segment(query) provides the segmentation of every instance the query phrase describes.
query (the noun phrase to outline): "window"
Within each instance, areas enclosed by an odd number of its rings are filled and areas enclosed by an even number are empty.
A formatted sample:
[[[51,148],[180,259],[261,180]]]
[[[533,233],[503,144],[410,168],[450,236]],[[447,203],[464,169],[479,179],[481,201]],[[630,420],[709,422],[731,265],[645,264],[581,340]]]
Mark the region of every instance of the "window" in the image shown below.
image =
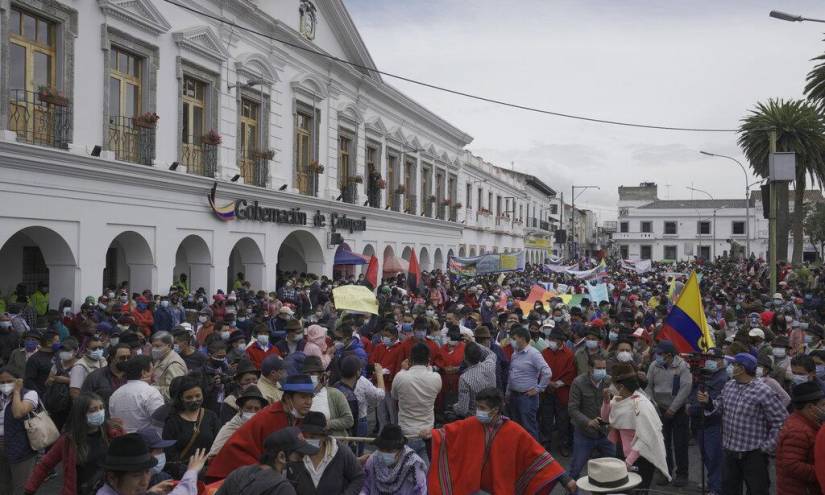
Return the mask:
[[[483,190],[484,189],[480,188],[478,189],[477,208],[479,210],[483,208]]]
[[[493,194],[492,192],[488,192],[487,208],[492,214],[493,202]]]
[[[184,76],[182,92],[182,118],[181,155],[182,161],[186,166],[188,172],[200,175],[212,175],[207,172],[214,174],[214,170],[206,171],[204,165],[204,147],[214,145],[205,145],[202,140],[206,132],[206,98],[207,84],[190,76]],[[209,149],[214,152],[214,147]]]
[[[698,251],[698,256],[701,258],[706,260],[710,259],[711,255],[711,250],[710,246],[699,246]]]
[[[627,245],[621,245],[619,246],[620,252],[620,257],[623,259],[629,259],[629,246]]]
[[[620,232],[623,233],[628,233],[629,231],[629,222],[625,221],[621,222],[620,223]]]
[[[471,208],[472,206],[472,184],[467,183],[466,187],[465,200],[466,204],[465,207],[467,208]]]
[[[36,92],[39,86],[55,87],[56,49],[54,25],[48,21],[28,12],[12,8],[9,20],[10,61],[9,68],[9,89],[14,90],[21,90]]]
[[[314,121],[312,114],[312,109],[306,109],[302,107],[297,110],[295,120],[295,160],[297,184],[299,192],[306,195],[315,195],[315,173],[311,171],[311,165],[314,160],[315,153],[314,134],[315,130]]]
[[[368,185],[367,192],[369,205],[373,207],[380,208],[381,191],[378,185],[378,178],[381,177],[380,163],[378,161],[380,145],[369,143],[366,147],[365,153],[366,173],[365,181]]]
[[[259,129],[260,107],[259,103],[250,100],[242,97],[241,102],[239,145],[241,153],[240,170],[246,184],[261,185],[256,173],[257,169],[257,162],[256,154],[260,151]]]
[[[416,215],[417,204],[416,203],[416,197],[415,193],[417,188],[416,179],[416,161],[412,159],[405,160],[404,174],[404,178],[407,194],[405,200],[405,206],[404,210]]]
[[[732,224],[732,234],[735,235],[745,235],[745,222],[743,221],[733,221]]]
[[[141,75],[143,60],[139,56],[117,47],[110,49],[109,96],[108,108],[109,114],[109,146],[115,153],[115,159],[151,165],[151,160],[147,160],[142,148],[149,138],[150,130],[136,125],[134,118],[142,113],[141,97],[142,85]]]
[[[350,170],[350,148],[352,144],[352,138],[339,132],[338,143],[338,175],[339,183],[343,190],[350,181],[350,177],[353,175]]]
[[[502,197],[500,196],[496,196],[496,216],[501,216],[505,213],[502,209]]]
[[[677,234],[677,222],[673,221],[665,221],[664,224],[664,234],[669,235],[673,235]],[[672,258],[666,258],[669,259],[674,259]]]
[[[29,291],[33,291],[42,282],[49,283],[49,269],[45,262],[41,249],[37,246],[24,246],[22,252],[22,281],[27,287]]]
[[[399,177],[398,166],[398,156],[388,152],[387,157],[387,186],[391,191],[387,196],[387,205],[394,211],[399,211],[402,197],[397,191],[399,188],[398,175]]]
[[[640,257],[643,261],[644,260],[652,259],[652,246],[650,245],[642,245],[641,248],[640,253]]]
[[[677,246],[671,245],[667,246],[664,246],[664,259],[667,260],[676,260],[677,258]]]
[[[697,230],[699,235],[709,235],[711,232],[711,222],[707,221],[699,221],[698,223]]]
[[[559,214],[558,213],[558,205],[554,203],[550,205],[550,214],[555,215]]]
[[[652,233],[652,222],[648,221],[644,221],[640,223],[640,229],[642,233]]]

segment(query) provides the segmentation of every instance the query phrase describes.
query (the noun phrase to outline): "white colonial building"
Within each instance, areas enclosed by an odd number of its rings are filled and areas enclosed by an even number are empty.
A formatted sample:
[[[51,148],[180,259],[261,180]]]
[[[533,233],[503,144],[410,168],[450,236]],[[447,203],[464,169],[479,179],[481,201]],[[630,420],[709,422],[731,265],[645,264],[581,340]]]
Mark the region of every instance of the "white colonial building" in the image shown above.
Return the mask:
[[[383,267],[394,258],[407,260],[415,251],[423,269],[444,268],[450,256],[522,250],[527,238],[547,238],[557,215],[550,210],[553,190],[537,179],[493,166],[465,150],[473,138],[383,82],[342,0],[250,0],[183,2],[186,8],[161,0],[0,0],[0,65],[0,189],[0,290],[5,294],[18,283],[49,282],[53,306],[61,296],[76,301],[124,280],[135,290],[165,291],[179,273],[189,273],[192,286],[214,291],[242,270],[253,286],[272,290],[278,270],[296,270],[331,275],[337,250],[376,256]],[[544,254],[531,249],[529,260],[540,261]]]

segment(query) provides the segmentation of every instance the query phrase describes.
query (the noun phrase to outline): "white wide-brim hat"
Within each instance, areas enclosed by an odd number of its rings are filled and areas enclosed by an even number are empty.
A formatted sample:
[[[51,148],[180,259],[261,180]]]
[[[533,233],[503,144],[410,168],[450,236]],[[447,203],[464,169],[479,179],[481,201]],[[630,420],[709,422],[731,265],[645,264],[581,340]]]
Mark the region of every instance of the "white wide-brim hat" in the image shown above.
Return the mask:
[[[589,491],[593,493],[613,493],[622,490],[632,488],[640,484],[642,480],[640,475],[628,472],[624,461],[614,458],[597,458],[588,461],[588,475],[577,480],[576,484],[579,489]]]

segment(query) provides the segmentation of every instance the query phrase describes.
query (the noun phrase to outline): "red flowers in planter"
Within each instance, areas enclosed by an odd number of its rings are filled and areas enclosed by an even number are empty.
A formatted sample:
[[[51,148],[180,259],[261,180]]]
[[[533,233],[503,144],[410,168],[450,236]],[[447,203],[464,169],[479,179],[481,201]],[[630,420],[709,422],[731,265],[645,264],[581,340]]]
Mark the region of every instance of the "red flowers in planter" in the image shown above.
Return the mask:
[[[222,144],[222,136],[215,130],[210,128],[210,131],[202,137],[203,144],[214,145],[216,146]]]
[[[154,112],[146,112],[133,118],[134,125],[139,127],[150,128],[155,128],[158,120],[159,120],[159,115]]]

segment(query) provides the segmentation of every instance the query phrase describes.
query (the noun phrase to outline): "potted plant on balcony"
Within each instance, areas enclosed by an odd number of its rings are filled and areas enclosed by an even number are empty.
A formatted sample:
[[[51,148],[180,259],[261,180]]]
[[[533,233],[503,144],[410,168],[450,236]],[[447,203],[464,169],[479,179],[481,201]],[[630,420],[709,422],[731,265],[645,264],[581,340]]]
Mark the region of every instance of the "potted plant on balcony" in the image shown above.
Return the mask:
[[[37,91],[38,99],[41,101],[52,105],[64,107],[69,105],[69,99],[55,88],[50,86],[40,85]]]
[[[210,131],[202,137],[202,143],[208,145],[217,146],[222,143],[222,136],[214,129],[210,129]]]
[[[454,207],[457,210],[463,208],[463,204],[459,202],[455,204]]]
[[[430,195],[428,199],[429,201],[429,202],[433,203],[437,201],[437,197],[434,195]]]
[[[275,154],[274,150],[263,150],[259,151],[252,151],[252,158],[256,159],[269,160],[273,160]]]
[[[451,199],[447,198],[446,198],[441,201],[441,206],[450,206],[451,202]]]
[[[396,194],[403,195],[406,193],[405,187],[404,185],[400,185],[395,189]]]
[[[150,129],[154,129],[159,119],[158,113],[153,112],[146,112],[135,117],[134,116],[133,122],[135,126]]]
[[[384,179],[379,176],[379,177],[376,181],[376,185],[378,189],[383,190],[386,188],[386,183],[385,179]]]
[[[310,171],[314,173],[319,175],[324,173],[325,167],[316,160],[314,160],[310,163],[309,167]]]

